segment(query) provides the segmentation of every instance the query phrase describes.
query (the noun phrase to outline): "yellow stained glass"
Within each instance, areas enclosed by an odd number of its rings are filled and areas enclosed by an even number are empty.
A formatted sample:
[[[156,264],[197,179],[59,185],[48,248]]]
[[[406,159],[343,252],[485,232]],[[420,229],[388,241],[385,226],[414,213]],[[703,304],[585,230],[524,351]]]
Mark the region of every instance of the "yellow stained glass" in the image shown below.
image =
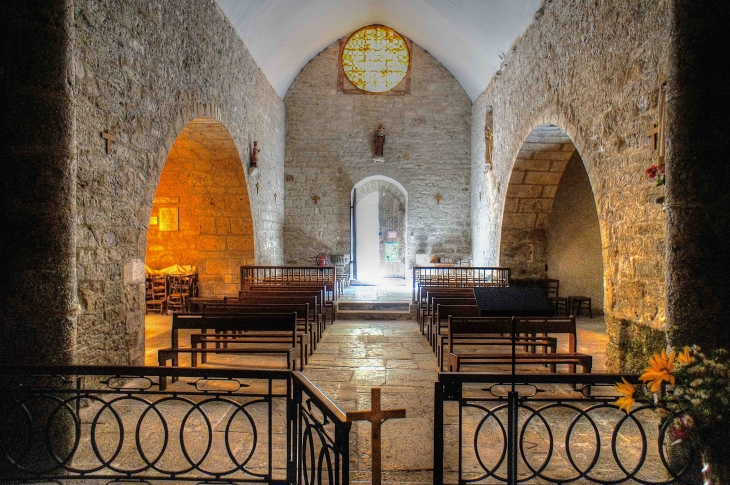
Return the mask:
[[[363,28],[354,33],[345,44],[342,55],[342,64],[345,75],[357,88],[370,92],[383,92],[391,90],[403,80],[407,73],[410,59],[408,48],[404,39],[394,30],[384,26],[375,25]]]

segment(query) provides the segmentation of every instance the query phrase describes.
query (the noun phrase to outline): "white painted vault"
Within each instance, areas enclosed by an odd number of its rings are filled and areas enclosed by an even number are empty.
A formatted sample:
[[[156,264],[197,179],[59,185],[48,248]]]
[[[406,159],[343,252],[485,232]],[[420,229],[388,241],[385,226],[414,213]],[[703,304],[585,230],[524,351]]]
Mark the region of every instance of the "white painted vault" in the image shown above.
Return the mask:
[[[215,0],[235,28],[263,72],[280,97],[284,97],[290,85],[303,67],[322,50],[336,40],[370,24],[383,24],[395,29],[428,51],[452,73],[473,101],[485,89],[502,62],[502,58],[532,21],[535,13],[541,6],[542,0]]]

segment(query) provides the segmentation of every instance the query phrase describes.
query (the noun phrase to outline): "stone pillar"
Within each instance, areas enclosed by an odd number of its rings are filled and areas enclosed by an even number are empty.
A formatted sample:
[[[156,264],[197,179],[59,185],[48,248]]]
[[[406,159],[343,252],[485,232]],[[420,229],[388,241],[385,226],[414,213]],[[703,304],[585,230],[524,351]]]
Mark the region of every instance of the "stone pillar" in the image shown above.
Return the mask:
[[[73,103],[73,0],[6,0],[2,5],[3,39],[3,65],[0,76],[3,87],[3,155],[0,195],[2,199],[2,233],[0,240],[0,363],[39,364],[70,364],[74,362],[75,334],[77,315],[75,239],[76,165],[74,147],[75,117]]]
[[[668,338],[670,345],[679,346],[696,343],[704,348],[730,346],[730,168],[726,138],[730,132],[730,90],[725,71],[730,55],[726,34],[730,19],[730,4],[725,0],[712,0],[699,4],[691,0],[675,0],[673,52],[674,70],[668,93],[667,130],[668,135],[666,200],[667,204],[667,294]]]

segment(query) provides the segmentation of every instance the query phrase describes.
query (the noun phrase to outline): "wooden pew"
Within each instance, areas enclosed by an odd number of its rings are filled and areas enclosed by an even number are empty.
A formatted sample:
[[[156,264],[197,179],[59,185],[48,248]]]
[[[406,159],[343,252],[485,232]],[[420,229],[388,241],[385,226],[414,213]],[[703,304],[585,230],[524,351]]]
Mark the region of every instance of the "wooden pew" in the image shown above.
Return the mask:
[[[447,320],[448,314],[438,314],[438,305],[461,306],[469,306],[471,311],[467,313],[460,313],[454,316],[479,316],[479,312],[478,308],[474,309],[476,306],[476,300],[473,296],[460,298],[452,297],[445,297],[434,296],[430,301],[429,306],[432,308],[430,317],[428,319],[427,330],[429,342],[432,346],[433,351],[436,352],[437,346],[437,338],[443,328],[444,332],[447,327]]]
[[[449,297],[454,298],[463,298],[474,297],[473,288],[453,287],[454,288],[440,286],[434,287],[423,286],[419,288],[420,292],[419,296],[417,314],[422,335],[428,335],[428,329],[425,322],[431,317],[432,308],[430,301],[436,297],[445,298]]]
[[[330,308],[330,314],[334,323],[335,315],[335,306],[332,300],[327,300],[328,290],[324,284],[320,286],[289,286],[285,287],[279,286],[255,287],[247,291],[243,291],[239,292],[239,299],[246,299],[245,295],[254,294],[268,294],[277,295],[281,297],[287,297],[290,295],[296,295],[315,294],[318,298],[320,306],[320,313],[323,319],[323,324],[326,328],[326,310]]]
[[[173,318],[171,347],[158,350],[158,364],[164,367],[169,360],[174,367],[179,365],[179,353],[191,353],[191,364],[196,367],[198,354],[216,353],[237,354],[278,354],[286,356],[287,368],[294,370],[296,362],[297,332],[297,313],[277,314],[235,314],[217,315],[187,314],[175,313]],[[218,334],[234,331],[241,332],[236,343],[247,345],[246,347],[210,348],[179,347],[179,332],[183,329],[203,330],[202,335],[213,337],[206,331],[211,330]],[[166,377],[161,374],[159,384],[161,390],[166,389]],[[243,336],[248,337],[248,341],[244,341]]]
[[[325,323],[321,294],[317,292],[268,292],[249,292],[240,294],[238,298],[226,298],[225,303],[228,304],[294,304],[305,303],[309,305],[310,313],[310,317],[317,326],[316,338],[319,339],[324,331],[325,327]]]
[[[440,331],[436,336],[437,347],[436,351],[439,368],[443,371],[445,350],[449,346],[448,325],[449,317],[479,317],[479,308],[475,305],[461,305],[443,304],[436,302],[436,309],[435,313]],[[471,347],[485,345],[508,346],[512,345],[512,340],[509,334],[497,335],[486,332],[482,334],[469,334],[456,337],[452,346],[467,346]],[[534,354],[539,346],[545,352],[557,353],[557,338],[552,337],[518,334],[514,342]]]
[[[478,351],[459,350],[454,348],[455,341],[489,333],[498,334],[506,333],[511,335],[512,329],[511,317],[450,317],[448,324],[448,361],[449,371],[460,371],[461,364],[484,365],[512,364],[512,353],[498,353],[487,344]],[[517,364],[546,364],[550,366],[551,372],[556,372],[556,364],[568,364],[570,372],[575,373],[576,365],[580,365],[584,373],[591,373],[592,359],[590,355],[577,353],[577,346],[575,317],[534,317],[516,318],[515,325],[516,334],[544,335],[549,334],[568,334],[568,352],[559,352],[548,354],[516,353],[515,358]]]
[[[297,313],[298,319],[298,334],[300,342],[300,349],[303,350],[308,347],[310,352],[303,352],[301,357],[305,365],[308,364],[308,355],[311,355],[316,344],[315,334],[317,333],[317,327],[311,318],[311,314],[308,303],[262,304],[221,303],[204,305],[202,309],[202,315],[220,314],[273,313],[289,313],[293,312]],[[206,354],[201,355],[201,362],[205,364]],[[206,339],[197,339],[203,341]]]

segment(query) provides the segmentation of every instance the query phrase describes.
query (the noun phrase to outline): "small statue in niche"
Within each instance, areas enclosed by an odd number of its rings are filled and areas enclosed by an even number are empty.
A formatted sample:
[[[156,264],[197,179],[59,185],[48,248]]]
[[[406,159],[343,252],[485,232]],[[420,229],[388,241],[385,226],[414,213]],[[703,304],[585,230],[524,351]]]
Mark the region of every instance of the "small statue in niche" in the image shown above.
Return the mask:
[[[382,124],[380,124],[375,131],[374,138],[375,153],[374,154],[376,158],[383,158],[384,154],[385,132],[384,128]]]
[[[253,167],[257,167],[258,159],[258,153],[260,152],[260,148],[258,148],[258,143],[257,141],[253,141],[253,146],[251,151],[251,155],[250,166]]]

